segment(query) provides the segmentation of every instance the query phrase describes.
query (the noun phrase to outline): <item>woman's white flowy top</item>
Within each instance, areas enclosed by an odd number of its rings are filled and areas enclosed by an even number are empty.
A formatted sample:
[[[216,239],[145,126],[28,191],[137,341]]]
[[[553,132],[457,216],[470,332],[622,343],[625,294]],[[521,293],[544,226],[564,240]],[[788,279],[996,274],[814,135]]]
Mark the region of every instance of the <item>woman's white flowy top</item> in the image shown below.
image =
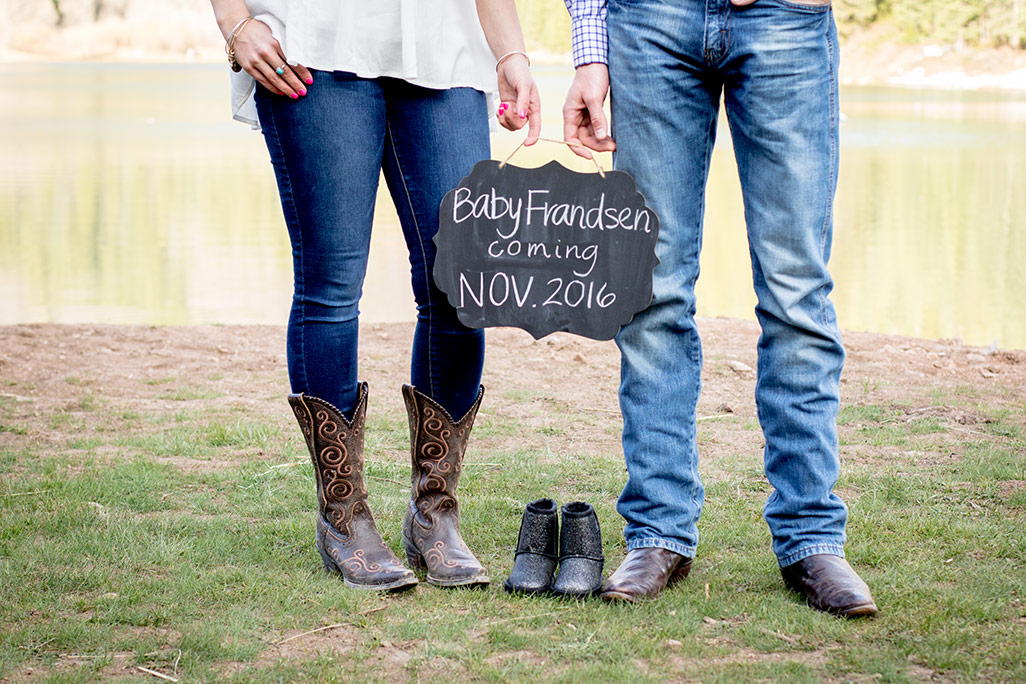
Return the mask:
[[[301,64],[314,70],[351,72],[363,78],[392,77],[429,88],[471,87],[493,95],[496,90],[495,61],[481,28],[474,0],[247,0],[247,6],[254,18],[268,24],[290,64]],[[254,98],[255,80],[244,71],[232,74],[232,106],[234,118],[257,127],[258,123]]]

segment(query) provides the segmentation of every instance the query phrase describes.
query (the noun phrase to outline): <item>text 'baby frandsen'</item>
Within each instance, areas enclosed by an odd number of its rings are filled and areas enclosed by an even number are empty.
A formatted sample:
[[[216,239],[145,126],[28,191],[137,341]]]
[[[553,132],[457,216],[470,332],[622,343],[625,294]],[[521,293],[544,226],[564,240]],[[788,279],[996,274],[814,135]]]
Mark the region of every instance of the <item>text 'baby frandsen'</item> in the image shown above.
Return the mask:
[[[524,197],[508,197],[497,193],[495,188],[476,196],[470,188],[456,188],[453,205],[453,220],[457,225],[471,218],[485,218],[495,222],[508,217],[510,225],[495,226],[496,233],[503,239],[510,239],[517,235],[523,225],[530,226],[540,223],[542,227],[574,227],[584,230],[613,230],[618,229],[648,233],[652,231],[650,211],[646,208],[621,208],[605,206],[605,193],[600,194],[598,205],[590,206],[568,203],[553,203],[549,201],[550,190],[539,189],[527,191],[526,202]]]

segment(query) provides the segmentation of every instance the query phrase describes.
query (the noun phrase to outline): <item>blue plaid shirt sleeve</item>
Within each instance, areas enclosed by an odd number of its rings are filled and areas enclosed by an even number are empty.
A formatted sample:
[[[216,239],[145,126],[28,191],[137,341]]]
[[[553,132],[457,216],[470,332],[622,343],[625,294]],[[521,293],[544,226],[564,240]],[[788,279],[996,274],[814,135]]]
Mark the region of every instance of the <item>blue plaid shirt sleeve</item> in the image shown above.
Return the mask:
[[[591,63],[607,63],[608,48],[606,22],[607,0],[564,0],[571,17],[572,25],[572,45],[573,61],[575,67]]]

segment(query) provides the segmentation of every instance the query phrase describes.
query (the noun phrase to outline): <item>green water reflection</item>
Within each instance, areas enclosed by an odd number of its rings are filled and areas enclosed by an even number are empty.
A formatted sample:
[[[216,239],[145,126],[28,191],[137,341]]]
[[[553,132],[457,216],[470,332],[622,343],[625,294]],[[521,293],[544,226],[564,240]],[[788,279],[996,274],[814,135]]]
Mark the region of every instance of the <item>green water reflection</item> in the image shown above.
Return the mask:
[[[0,101],[0,323],[51,321],[173,324],[285,322],[292,280],[289,249],[262,138],[227,117],[227,76],[219,66],[47,65],[0,66],[5,86]],[[930,337],[961,337],[970,344],[1026,348],[1026,247],[1021,228],[1026,222],[1026,169],[1026,96],[855,88],[842,91],[842,162],[832,269],[837,281],[834,297],[843,327]],[[754,304],[739,189],[725,125],[711,167],[699,307],[700,314],[751,317]],[[413,320],[405,249],[390,200],[382,186],[362,310],[366,321]],[[559,110],[571,73],[567,68],[539,68],[547,136],[560,137]],[[554,157],[582,171],[590,167],[556,145],[541,145],[516,156],[515,163],[534,166]],[[493,156],[504,157],[521,138],[501,131],[493,136]]]

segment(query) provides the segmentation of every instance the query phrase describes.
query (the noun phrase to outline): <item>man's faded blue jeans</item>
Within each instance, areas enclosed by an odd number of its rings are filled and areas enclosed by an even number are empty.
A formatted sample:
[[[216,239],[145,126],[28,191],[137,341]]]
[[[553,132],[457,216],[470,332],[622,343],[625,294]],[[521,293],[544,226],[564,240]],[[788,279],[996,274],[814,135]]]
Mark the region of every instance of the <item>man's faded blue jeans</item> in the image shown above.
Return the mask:
[[[698,540],[697,523],[705,495],[697,468],[696,409],[703,352],[694,319],[706,182],[722,94],[740,175],[761,334],[758,345],[756,404],[765,439],[765,472],[773,489],[764,509],[779,564],[784,566],[818,553],[843,555],[847,507],[832,491],[840,472],[836,423],[844,352],[829,295],[833,284],[827,265],[831,246],[832,212],[838,164],[837,38],[830,7],[775,0],[760,0],[746,7],[733,7],[728,0],[610,0],[608,9],[609,65],[616,168],[630,172],[661,221],[652,305],[624,327],[616,340],[622,352],[620,400],[624,419],[623,441],[629,478],[618,503],[629,549],[658,546],[693,558]],[[747,286],[739,272],[736,287]]]

